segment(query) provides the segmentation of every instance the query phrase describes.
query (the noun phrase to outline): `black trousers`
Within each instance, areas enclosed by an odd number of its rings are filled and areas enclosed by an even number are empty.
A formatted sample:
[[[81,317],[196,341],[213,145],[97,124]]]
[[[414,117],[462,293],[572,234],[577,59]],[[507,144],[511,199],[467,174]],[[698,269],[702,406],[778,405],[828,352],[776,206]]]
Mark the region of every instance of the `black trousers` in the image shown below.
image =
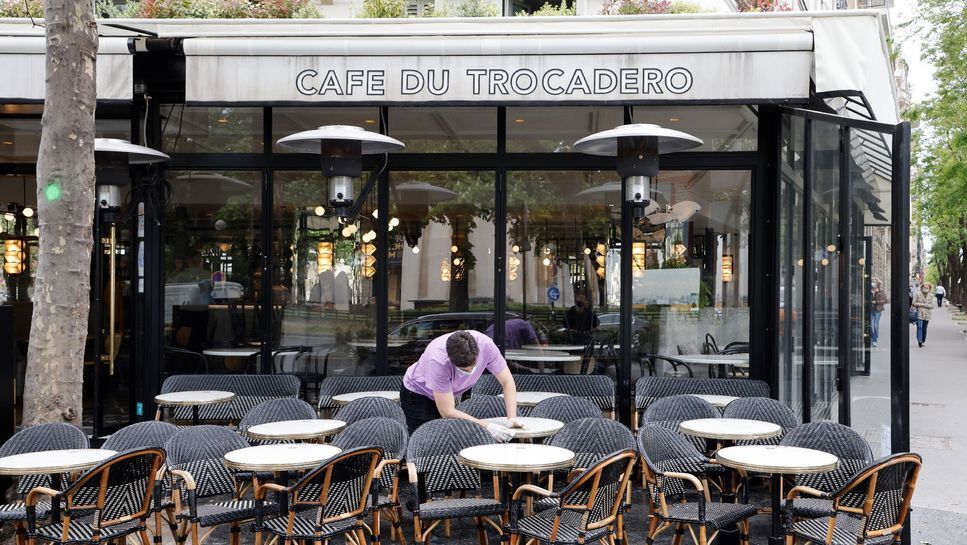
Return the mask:
[[[942,307],[942,300],[943,302],[944,295],[938,294],[936,296],[937,302],[937,306],[938,308]]]
[[[405,414],[408,430],[411,434],[421,425],[432,420],[441,418],[434,400],[420,394],[415,393],[402,386],[400,392],[400,404]]]

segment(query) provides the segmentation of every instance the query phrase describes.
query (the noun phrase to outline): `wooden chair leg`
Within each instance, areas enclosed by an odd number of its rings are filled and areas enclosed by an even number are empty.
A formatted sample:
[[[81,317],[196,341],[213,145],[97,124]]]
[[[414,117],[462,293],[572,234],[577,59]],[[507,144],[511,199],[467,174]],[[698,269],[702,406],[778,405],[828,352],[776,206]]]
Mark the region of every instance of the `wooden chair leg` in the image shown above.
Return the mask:
[[[479,545],[488,545],[488,537],[483,522],[482,517],[475,517],[474,519],[476,523],[478,537],[478,541]]]
[[[707,526],[703,524],[699,529],[699,545],[708,545]]]
[[[365,534],[362,528],[357,528],[356,532],[358,544],[361,545],[367,545],[367,541],[365,537]]]
[[[142,545],[151,545],[151,541],[148,536],[147,530],[145,529],[141,529],[138,533],[138,535],[140,539]]]
[[[414,543],[418,544],[423,542],[422,527],[421,521],[418,515],[414,515]]]
[[[674,535],[672,545],[681,545],[684,533],[685,523],[678,523],[676,526]]]
[[[199,530],[197,522],[191,522],[191,529],[192,545],[200,545],[199,536],[198,534]]]
[[[381,527],[381,512],[379,508],[375,508],[373,510],[372,541],[375,545],[380,543]]]
[[[646,545],[652,545],[654,541],[655,533],[659,525],[659,521],[657,517],[651,515],[648,519],[648,525],[646,537]]]

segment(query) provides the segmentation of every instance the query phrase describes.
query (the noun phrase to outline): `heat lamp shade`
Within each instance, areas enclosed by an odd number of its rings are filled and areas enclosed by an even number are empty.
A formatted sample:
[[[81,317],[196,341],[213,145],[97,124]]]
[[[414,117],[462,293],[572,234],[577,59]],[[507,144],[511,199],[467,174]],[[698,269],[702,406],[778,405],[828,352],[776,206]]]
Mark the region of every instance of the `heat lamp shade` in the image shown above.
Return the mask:
[[[170,157],[165,153],[143,146],[133,144],[126,140],[111,138],[95,138],[95,153],[117,153],[127,155],[127,163],[134,165],[141,165],[169,161]]]
[[[361,151],[362,155],[387,153],[402,150],[406,146],[401,142],[391,137],[377,133],[367,131],[360,127],[345,125],[329,125],[293,134],[282,138],[277,141],[278,145],[301,152],[318,154],[321,150],[321,141],[355,141],[361,143]]]
[[[577,141],[572,147],[573,151],[600,156],[617,156],[619,140],[629,138],[655,138],[657,153],[662,154],[686,150],[703,145],[703,140],[686,133],[652,124],[628,124],[587,136]]]

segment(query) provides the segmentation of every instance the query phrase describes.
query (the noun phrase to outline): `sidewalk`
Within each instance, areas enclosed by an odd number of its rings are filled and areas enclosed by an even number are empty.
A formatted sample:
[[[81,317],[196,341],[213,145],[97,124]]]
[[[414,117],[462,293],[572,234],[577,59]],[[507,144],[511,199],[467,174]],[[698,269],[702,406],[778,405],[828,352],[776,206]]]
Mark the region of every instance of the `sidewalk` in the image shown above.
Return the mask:
[[[910,349],[911,449],[923,456],[924,464],[914,498],[914,511],[912,515],[912,544],[952,545],[967,543],[967,533],[962,520],[967,513],[967,498],[963,493],[967,484],[967,468],[964,461],[967,456],[967,354],[967,315],[952,316],[950,306],[934,310],[928,329],[927,341],[922,349],[917,346],[914,327],[910,327]]]

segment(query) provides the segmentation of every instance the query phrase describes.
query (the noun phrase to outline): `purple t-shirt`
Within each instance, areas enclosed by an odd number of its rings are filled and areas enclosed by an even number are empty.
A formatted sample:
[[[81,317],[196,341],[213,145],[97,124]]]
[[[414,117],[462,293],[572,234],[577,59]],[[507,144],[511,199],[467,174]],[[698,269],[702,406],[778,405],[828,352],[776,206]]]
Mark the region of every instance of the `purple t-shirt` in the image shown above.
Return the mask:
[[[494,342],[484,334],[470,329],[469,333],[475,338],[479,351],[474,372],[469,375],[459,372],[449,359],[446,349],[447,338],[453,333],[443,335],[431,341],[418,361],[407,369],[403,381],[404,386],[409,390],[432,399],[434,392],[451,392],[456,396],[461,395],[476,383],[485,370],[495,375],[507,369],[507,365]]]

